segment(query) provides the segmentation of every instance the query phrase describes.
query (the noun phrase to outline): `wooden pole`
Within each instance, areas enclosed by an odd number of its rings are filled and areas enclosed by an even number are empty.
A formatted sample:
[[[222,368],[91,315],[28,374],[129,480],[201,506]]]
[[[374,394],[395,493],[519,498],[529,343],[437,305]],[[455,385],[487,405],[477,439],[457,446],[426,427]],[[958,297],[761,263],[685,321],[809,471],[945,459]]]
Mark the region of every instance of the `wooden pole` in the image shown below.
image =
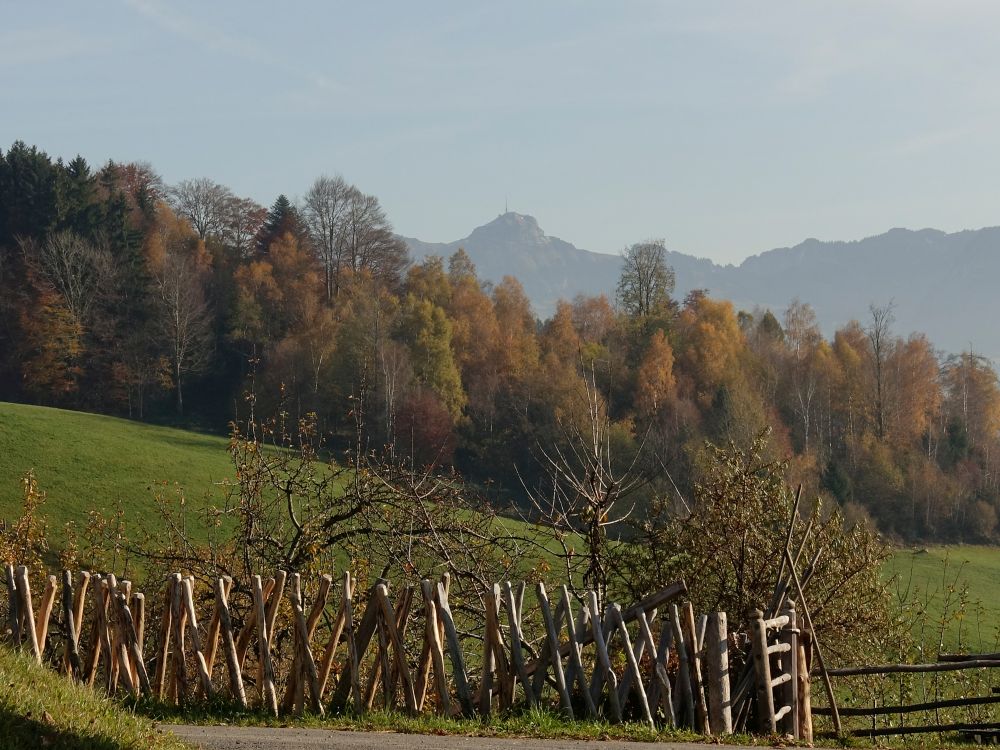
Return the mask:
[[[5,567],[6,578],[8,594],[8,626],[11,632],[12,638],[14,645],[20,645],[21,639],[20,624],[19,601],[14,566],[8,563]]]
[[[387,587],[380,583],[376,588],[376,597],[382,609],[382,614],[385,628],[394,651],[396,669],[402,680],[403,685],[404,701],[409,715],[416,715],[417,711],[413,684],[406,660],[405,648],[396,621],[396,615],[389,601]]]
[[[835,695],[830,678],[830,673],[827,669],[820,644],[816,638],[808,606],[803,594],[803,588],[787,546],[784,551],[785,559],[790,564],[792,580],[802,609],[803,622],[812,635],[812,642],[828,698],[831,711],[831,718],[835,732],[840,733],[842,728]]]
[[[622,713],[617,692],[617,680],[612,668],[607,649],[607,641],[604,635],[596,592],[588,590],[587,594],[591,623],[591,640],[595,643],[598,657],[598,666],[595,670],[595,680],[591,686],[593,704],[598,705],[603,682],[608,682],[608,695],[613,721],[619,724],[622,720]]]
[[[297,656],[300,664],[304,667],[310,690],[311,707],[313,712],[321,716],[325,714],[320,697],[317,668],[309,645],[310,637],[309,628],[303,611],[299,578],[298,574],[295,575],[292,604],[296,630],[299,640]]]
[[[256,630],[257,622],[257,612],[251,601],[251,605],[244,624],[237,638],[236,648],[240,667],[243,667],[252,636]],[[268,578],[263,585],[262,595],[266,601],[273,590],[275,583],[275,578]]]
[[[277,700],[274,683],[274,678],[269,645],[268,620],[264,605],[263,589],[260,575],[253,575],[252,580],[252,595],[257,617],[256,617],[258,636],[258,656],[262,674],[261,689],[261,697],[263,705],[267,711],[276,716],[278,712]]]
[[[75,626],[75,619],[73,615],[73,591],[72,572],[67,569],[62,572],[63,580],[62,607],[64,620],[66,628],[65,661],[68,667],[70,677],[76,680],[82,679],[83,669],[79,653],[78,632]]]
[[[671,625],[673,632],[673,638],[678,658],[677,688],[675,692],[675,713],[680,723],[681,708],[683,710],[683,721],[685,726],[695,728],[695,700],[692,687],[690,666],[689,645],[682,626],[679,608],[675,605],[671,605],[672,613]]]
[[[430,652],[433,662],[435,685],[438,698],[437,705],[439,714],[447,717],[451,715],[451,704],[445,667],[443,647],[440,640],[436,607],[433,597],[426,597],[425,602],[426,621],[425,626],[425,636],[430,647]]]
[[[652,727],[653,721],[645,692],[643,687],[639,665],[632,647],[631,639],[618,604],[611,604],[612,617],[616,620],[626,658],[626,667],[632,674],[633,683],[638,687],[637,694],[639,698],[639,707],[647,724]]]
[[[560,707],[566,718],[572,721],[574,717],[572,706],[562,666],[560,651],[560,644],[545,588],[543,582],[537,582],[536,591],[542,615],[547,638],[547,647],[560,701]]]
[[[41,664],[41,654],[35,624],[27,567],[22,565],[17,567],[15,573],[17,594],[19,599],[18,606],[19,612],[22,616],[28,643],[32,654],[38,663]]]
[[[759,729],[766,734],[772,735],[777,733],[777,728],[771,683],[771,675],[766,632],[762,611],[758,609],[751,614],[751,631],[753,659],[757,679],[758,713]]]
[[[74,601],[74,615],[75,627],[78,638],[82,638],[82,629],[85,603],[85,599],[89,586],[91,575],[88,571],[81,571],[78,575],[78,586]]]
[[[813,729],[811,703],[810,667],[807,653],[811,648],[809,631],[805,630],[799,636],[797,660],[798,660],[797,673],[799,684],[799,713],[798,717],[799,729],[800,740],[810,746],[813,742]]]
[[[527,701],[530,707],[537,707],[539,698],[535,695],[530,683],[522,648],[522,637],[520,627],[520,618],[517,598],[514,595],[510,581],[506,581],[503,586],[504,600],[506,604],[508,624],[511,642],[511,655],[517,676],[521,683]]]
[[[706,658],[709,687],[708,693],[710,723],[717,733],[727,735],[733,732],[730,691],[728,649],[728,637],[727,616],[725,612],[716,612],[709,617],[706,635]]]
[[[165,700],[167,692],[167,681],[170,638],[171,634],[173,592],[174,580],[173,576],[169,576],[166,580],[160,623],[156,645],[156,666],[153,683],[153,691],[159,700]]]
[[[342,603],[335,620],[331,635],[323,655],[319,675],[319,687],[321,699],[325,691],[336,650],[341,638],[346,622],[345,609]],[[344,577],[343,590],[345,599],[350,596],[351,584],[350,572],[345,572]]]
[[[228,605],[228,592],[232,583],[231,579],[217,578],[214,583],[214,589],[216,601],[216,609],[219,615],[220,630],[222,638],[223,650],[226,661],[231,696],[245,709],[248,705],[235,643],[230,613]]]
[[[221,626],[220,619],[220,613],[217,606],[213,608],[213,612],[207,632],[206,649],[205,659],[207,671],[210,677],[213,673],[219,642],[220,630]],[[224,576],[223,579],[225,583],[225,591],[227,598],[231,588],[233,579],[229,576]],[[201,694],[201,687],[199,691]]]
[[[443,623],[450,656],[452,661],[453,673],[457,693],[463,716],[468,717],[474,716],[474,708],[466,671],[464,657],[448,601],[448,597],[444,582],[440,582],[437,587],[440,619]]]
[[[40,653],[44,654],[51,615],[55,600],[57,581],[55,575],[47,575],[46,584],[41,601],[36,623],[36,629]]]
[[[144,594],[140,592],[135,592],[131,596],[130,612],[133,618],[133,628],[135,632],[136,645],[139,656],[139,662],[143,661],[144,653],[145,602]],[[132,668],[133,680],[134,684],[140,678],[137,664],[133,664]],[[148,671],[147,674],[147,687],[151,687],[148,684]]]
[[[171,588],[171,622],[174,647],[172,651],[172,684],[169,692],[175,703],[179,705],[186,699],[187,691],[187,675],[184,651],[184,643],[186,619],[186,608],[184,603],[185,587],[183,579],[180,573],[174,573]]]
[[[586,616],[587,608],[581,606],[579,627],[574,623],[572,609],[570,605],[572,600],[567,586],[563,585],[562,590],[563,614],[565,618],[570,646],[570,664],[584,701],[585,710],[588,717],[597,717],[597,711],[587,683],[582,660],[582,650],[579,644],[578,632],[582,632],[587,620]],[[568,687],[572,688],[571,681],[567,678]]]
[[[122,626],[135,673],[138,679],[133,685],[137,685],[143,696],[150,696],[151,688],[135,626],[135,621],[122,593],[118,592],[119,606],[122,617]],[[131,673],[128,678],[131,680]]]

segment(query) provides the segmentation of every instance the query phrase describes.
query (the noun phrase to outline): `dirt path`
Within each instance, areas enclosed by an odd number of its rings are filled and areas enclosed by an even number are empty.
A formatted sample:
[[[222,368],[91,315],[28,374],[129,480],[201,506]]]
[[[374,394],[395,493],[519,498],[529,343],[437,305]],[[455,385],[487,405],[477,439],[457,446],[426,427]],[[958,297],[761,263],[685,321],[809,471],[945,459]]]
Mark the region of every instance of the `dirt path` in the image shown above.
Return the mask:
[[[347,750],[482,750],[495,747],[500,750],[653,750],[706,750],[707,745],[692,743],[638,743],[634,742],[514,739],[386,733],[350,732],[316,729],[170,725],[161,725],[161,729],[172,731],[179,737],[204,750],[309,750],[313,748],[335,748]],[[727,746],[727,750],[742,750],[736,746]]]

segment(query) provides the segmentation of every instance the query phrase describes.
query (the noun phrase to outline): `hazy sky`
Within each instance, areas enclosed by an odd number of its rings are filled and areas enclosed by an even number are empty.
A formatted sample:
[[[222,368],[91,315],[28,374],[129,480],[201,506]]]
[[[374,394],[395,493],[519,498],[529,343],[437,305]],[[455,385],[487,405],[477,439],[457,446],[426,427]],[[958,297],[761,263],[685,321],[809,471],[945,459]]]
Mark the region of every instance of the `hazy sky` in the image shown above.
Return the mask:
[[[638,239],[664,237],[670,248],[728,262],[806,238],[855,239],[897,226],[954,230],[1000,224],[1000,2],[728,2],[411,2],[293,3],[130,0],[119,2],[0,2],[0,149],[21,138],[57,156],[150,161],[168,183],[206,175],[268,205],[281,192],[300,197],[317,175],[339,173],[382,200],[398,232],[430,241],[454,241],[502,212],[506,196],[512,210],[535,215],[545,230],[587,249],[613,252]]]

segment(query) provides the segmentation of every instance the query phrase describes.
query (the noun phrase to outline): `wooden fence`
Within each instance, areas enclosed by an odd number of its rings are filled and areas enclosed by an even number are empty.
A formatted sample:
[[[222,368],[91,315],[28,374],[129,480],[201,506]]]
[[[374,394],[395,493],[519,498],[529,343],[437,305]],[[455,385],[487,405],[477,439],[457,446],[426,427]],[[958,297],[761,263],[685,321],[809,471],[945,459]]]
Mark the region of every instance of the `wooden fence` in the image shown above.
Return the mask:
[[[234,581],[221,576],[198,598],[194,579],[174,572],[151,601],[112,574],[63,571],[61,584],[49,574],[39,607],[34,607],[27,568],[6,566],[9,637],[42,661],[85,683],[137,697],[151,697],[180,705],[220,696],[244,706],[256,705],[271,714],[337,711],[401,710],[412,715],[432,711],[445,716],[486,716],[518,705],[555,707],[568,718],[594,718],[690,728],[706,734],[733,732],[729,677],[730,637],[724,612],[696,617],[692,605],[673,603],[687,591],[681,580],[624,609],[613,602],[602,608],[594,591],[578,600],[562,585],[555,603],[542,583],[534,585],[535,608],[525,603],[526,584],[497,583],[485,592],[483,611],[465,605],[458,625],[449,600],[450,576],[400,589],[392,600],[389,582],[379,580],[362,597],[352,574],[345,573],[337,587],[329,574],[314,580],[312,602],[305,601],[301,576],[280,571],[265,579],[255,574],[245,585],[240,618],[235,617],[230,602]],[[53,606],[61,587],[61,608]]]
[[[877,737],[926,733],[960,732],[973,735],[995,734],[1000,728],[1000,722],[942,722],[937,720],[926,723],[905,723],[902,717],[949,709],[988,705],[1000,703],[1000,695],[992,694],[985,696],[970,696],[948,699],[866,707],[839,707],[839,714],[844,717],[864,717],[872,720],[871,727],[850,729],[848,733],[855,736]],[[922,664],[891,664],[844,667],[827,670],[830,676],[838,678],[869,675],[882,677],[893,674],[921,674],[990,669],[1000,667],[1000,654],[940,654],[938,662]],[[900,723],[894,726],[877,726],[878,717],[900,717]],[[817,707],[812,710],[816,715],[831,715],[831,708]]]

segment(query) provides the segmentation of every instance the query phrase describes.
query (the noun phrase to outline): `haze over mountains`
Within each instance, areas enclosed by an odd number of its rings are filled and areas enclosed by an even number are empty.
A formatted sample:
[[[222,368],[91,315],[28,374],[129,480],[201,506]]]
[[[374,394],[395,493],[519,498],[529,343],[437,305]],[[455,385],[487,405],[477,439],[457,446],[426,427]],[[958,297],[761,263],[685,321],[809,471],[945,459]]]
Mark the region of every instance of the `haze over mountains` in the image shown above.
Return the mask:
[[[895,303],[895,332],[904,336],[914,331],[925,333],[937,348],[953,354],[970,348],[995,360],[1000,359],[1000,332],[996,286],[1000,273],[1000,227],[949,233],[931,229],[918,230],[896,229],[857,241],[825,242],[810,238],[792,248],[780,248],[750,257],[737,266],[723,265],[675,251],[668,252],[668,263],[676,270],[676,296],[681,299],[689,290],[703,288],[713,296],[732,300],[737,309],[771,308],[779,318],[794,297],[813,305],[825,335],[855,318],[865,323],[870,304]],[[465,238],[447,243],[431,243],[403,237],[416,261],[433,254],[447,258],[461,246],[475,262],[481,278],[496,282],[508,274],[519,278],[540,318],[550,317],[559,298],[570,299],[577,294],[614,294],[621,263],[619,255],[587,251],[545,233],[532,216],[509,212],[474,230]]]

